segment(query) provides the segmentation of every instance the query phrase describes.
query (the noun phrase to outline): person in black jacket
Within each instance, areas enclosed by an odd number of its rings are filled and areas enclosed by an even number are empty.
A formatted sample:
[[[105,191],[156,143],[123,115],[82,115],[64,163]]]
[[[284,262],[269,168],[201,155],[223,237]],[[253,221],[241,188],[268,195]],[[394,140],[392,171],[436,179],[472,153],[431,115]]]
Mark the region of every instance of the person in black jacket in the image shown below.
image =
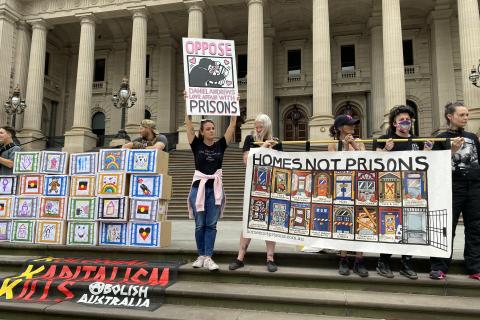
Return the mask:
[[[465,236],[464,259],[466,271],[470,278],[480,280],[480,167],[479,163],[480,153],[480,142],[478,136],[463,129],[467,125],[469,113],[467,108],[460,102],[448,103],[445,107],[445,116],[448,126],[448,130],[439,134],[438,137],[451,139],[444,142],[435,142],[434,146],[434,150],[451,150],[452,160],[452,245],[455,234],[455,230],[459,219],[460,213],[462,213],[465,227]],[[441,258],[431,257],[431,267],[430,278],[438,280],[446,277],[451,260],[451,258]]]

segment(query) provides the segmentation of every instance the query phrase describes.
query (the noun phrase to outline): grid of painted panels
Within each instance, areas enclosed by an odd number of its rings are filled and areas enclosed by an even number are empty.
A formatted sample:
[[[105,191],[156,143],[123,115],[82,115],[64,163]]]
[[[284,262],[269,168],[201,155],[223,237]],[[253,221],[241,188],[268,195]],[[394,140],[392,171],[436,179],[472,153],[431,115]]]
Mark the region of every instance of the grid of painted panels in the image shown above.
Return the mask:
[[[428,209],[427,175],[425,171],[397,171],[393,172],[371,171],[317,171],[295,170],[256,165],[253,169],[251,186],[248,222],[248,228],[315,237],[374,242],[418,244],[423,245],[431,244],[432,238],[437,243],[442,243],[444,236],[438,226],[447,224],[442,220],[431,218]],[[445,250],[446,246],[439,246]]]

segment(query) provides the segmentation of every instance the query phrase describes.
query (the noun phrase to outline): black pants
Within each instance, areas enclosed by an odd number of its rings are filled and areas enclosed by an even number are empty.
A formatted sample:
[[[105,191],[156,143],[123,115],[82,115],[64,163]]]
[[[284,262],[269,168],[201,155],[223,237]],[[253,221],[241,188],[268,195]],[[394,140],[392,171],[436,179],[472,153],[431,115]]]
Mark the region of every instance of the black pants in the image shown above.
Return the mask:
[[[383,262],[389,263],[391,258],[392,254],[380,254],[380,258],[379,260]],[[412,259],[412,256],[410,255],[402,255],[402,261],[404,260],[408,260]]]
[[[473,274],[480,273],[480,181],[476,180],[454,180],[452,184],[452,255],[453,253],[453,241],[460,214],[462,212],[465,230],[464,262],[467,274]],[[431,265],[431,270],[437,270],[447,273],[453,256],[449,258],[439,258],[433,257],[430,259]]]

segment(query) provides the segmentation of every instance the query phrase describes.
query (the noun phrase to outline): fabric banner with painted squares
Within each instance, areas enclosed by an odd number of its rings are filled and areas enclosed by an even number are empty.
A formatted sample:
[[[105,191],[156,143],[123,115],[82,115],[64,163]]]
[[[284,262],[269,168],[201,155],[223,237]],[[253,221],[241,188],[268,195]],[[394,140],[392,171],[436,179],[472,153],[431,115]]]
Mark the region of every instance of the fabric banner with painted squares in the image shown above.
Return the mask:
[[[81,197],[75,198],[71,197],[69,200],[67,220],[72,221],[92,221],[95,219],[97,210],[97,197],[91,197],[89,198],[85,197]]]
[[[155,221],[157,218],[157,212],[159,212],[159,199],[146,199],[130,198],[130,220],[145,221]]]
[[[127,149],[101,149],[99,153],[99,172],[125,172],[127,165],[126,166],[127,156]]]
[[[125,195],[125,183],[126,175],[123,173],[100,173],[97,177],[97,195],[104,196],[121,196]]]
[[[63,220],[65,219],[66,199],[65,197],[41,197],[40,202],[39,219],[50,219]]]
[[[39,205],[39,197],[31,196],[30,197],[26,196],[18,196],[14,198],[14,202],[12,218],[17,219],[34,219],[38,217]]]
[[[128,158],[127,173],[155,173],[157,157],[157,151],[152,149],[151,150],[145,149],[140,150],[129,150],[128,154]]]
[[[64,221],[47,221],[39,220],[37,222],[35,242],[42,244],[64,244],[65,240],[65,235],[64,231],[65,223]]]
[[[159,223],[157,222],[148,223],[136,222],[129,222],[129,245],[135,246],[139,246],[152,247],[158,246],[159,242]]]
[[[70,175],[92,175],[97,173],[98,159],[98,153],[94,152],[88,153],[78,153],[70,155]]]
[[[35,220],[13,220],[11,230],[11,234],[10,241],[14,242],[33,243],[34,241],[36,222]]]
[[[132,175],[130,182],[130,197],[145,198],[160,197],[162,193],[162,189],[163,175]]]
[[[46,174],[58,174],[63,175],[67,173],[68,153],[64,152],[50,151],[42,151],[41,163],[40,172]]]
[[[97,239],[98,223],[90,221],[72,221],[68,223],[67,240],[67,244],[72,245],[97,245]]]
[[[72,176],[70,183],[70,197],[92,197],[96,196],[95,190],[96,180],[96,176]]]
[[[126,221],[127,217],[126,209],[127,207],[128,198],[124,197],[98,197],[98,209],[97,220],[113,220]]]
[[[433,152],[421,151],[395,152],[329,152],[287,153],[258,147],[248,154],[243,210],[244,232],[246,237],[292,244],[340,250],[442,257],[449,257],[452,249],[451,221],[452,217],[450,151]],[[141,190],[138,176],[133,176],[131,192]]]
[[[11,218],[12,214],[12,209],[14,202],[14,198],[13,196],[11,197],[0,197],[0,219],[7,219]]]
[[[127,223],[115,222],[100,222],[99,241],[99,245],[127,245]]]
[[[40,172],[40,168],[41,152],[35,152],[16,152],[14,157],[14,161],[13,174],[25,174],[38,173]]]
[[[14,195],[16,194],[17,180],[17,176],[0,176],[0,195]]]
[[[59,196],[63,197],[68,195],[69,179],[69,177],[65,175],[46,175],[44,178],[44,188],[43,195],[48,196]]]
[[[44,176],[42,175],[23,175],[21,176],[20,177],[20,189],[19,194],[22,195],[42,195],[44,190]]]

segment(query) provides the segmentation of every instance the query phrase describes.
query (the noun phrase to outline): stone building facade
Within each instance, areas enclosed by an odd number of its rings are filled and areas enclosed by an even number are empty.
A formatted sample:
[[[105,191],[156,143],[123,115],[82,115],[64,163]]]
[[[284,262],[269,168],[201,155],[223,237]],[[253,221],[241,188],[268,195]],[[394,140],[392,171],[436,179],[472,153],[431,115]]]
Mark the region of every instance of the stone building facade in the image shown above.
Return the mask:
[[[183,99],[184,86],[181,44],[181,38],[187,36],[235,40],[238,64],[240,100],[242,113],[236,138],[238,142],[252,130],[254,117],[260,112],[268,113],[273,119],[275,132],[281,139],[296,140],[325,138],[336,114],[349,113],[362,120],[356,134],[363,137],[379,135],[385,128],[385,114],[396,104],[410,104],[418,113],[418,134],[428,136],[444,127],[443,107],[447,101],[463,100],[471,109],[470,130],[478,132],[480,123],[480,90],[468,81],[471,68],[480,62],[480,24],[478,0],[182,0],[0,0],[0,101],[6,101],[18,83],[28,106],[24,115],[17,117],[16,127],[21,129],[19,136],[23,142],[47,137],[24,146],[35,149],[62,145],[66,151],[84,151],[104,143],[120,129],[121,110],[114,108],[111,99],[113,91],[117,91],[124,76],[129,78],[130,87],[135,90],[138,101],[127,113],[126,127],[128,132],[135,136],[140,120],[150,116],[179,148],[187,148],[183,123],[185,106]],[[228,124],[228,118],[217,117],[217,130],[220,135]],[[10,117],[3,112],[0,117],[0,124],[10,123]]]

